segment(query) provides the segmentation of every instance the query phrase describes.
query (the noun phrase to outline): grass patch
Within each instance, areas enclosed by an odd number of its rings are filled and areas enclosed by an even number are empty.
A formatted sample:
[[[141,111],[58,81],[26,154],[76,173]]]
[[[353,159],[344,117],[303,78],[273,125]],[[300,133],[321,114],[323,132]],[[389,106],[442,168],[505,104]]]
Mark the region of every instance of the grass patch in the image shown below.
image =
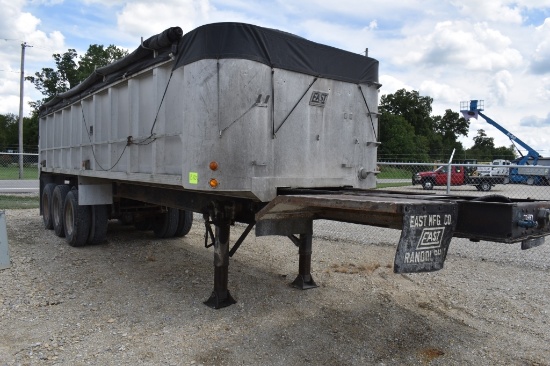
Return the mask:
[[[397,187],[412,186],[412,183],[408,182],[404,182],[400,183],[377,183],[376,188],[386,188]]]
[[[38,195],[34,196],[9,195],[8,195],[0,195],[0,209],[29,209],[38,208],[40,203]]]
[[[19,166],[9,166],[7,167],[0,167],[0,180],[12,180],[19,179]],[[34,167],[23,167],[23,179],[38,179],[39,176],[38,169],[35,165]]]
[[[412,177],[412,173],[409,170],[390,166],[380,166],[380,173],[376,175],[378,179],[409,179]]]

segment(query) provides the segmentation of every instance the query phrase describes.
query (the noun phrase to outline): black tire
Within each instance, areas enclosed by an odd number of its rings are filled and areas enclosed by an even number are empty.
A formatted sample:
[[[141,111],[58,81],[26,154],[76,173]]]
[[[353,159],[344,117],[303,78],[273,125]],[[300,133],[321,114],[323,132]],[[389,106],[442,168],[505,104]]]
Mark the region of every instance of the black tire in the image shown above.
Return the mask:
[[[154,233],[157,238],[170,238],[174,236],[178,227],[179,219],[179,209],[169,208],[167,212],[156,217],[155,218],[153,224],[153,229]]]
[[[41,199],[43,221],[45,229],[50,230],[54,229],[53,222],[53,217],[51,207],[53,192],[56,186],[57,185],[53,183],[49,183],[44,186]]]
[[[95,245],[103,242],[106,240],[109,215],[108,210],[108,206],[104,205],[92,205],[91,208],[91,222],[90,233],[88,238],[87,243],[91,245]]]
[[[70,186],[63,184],[56,186],[53,192],[51,206],[52,219],[53,223],[53,227],[55,234],[59,237],[65,237],[64,224],[64,212],[63,210],[65,197],[70,190]]]
[[[86,245],[89,236],[91,223],[91,211],[90,206],[82,206],[78,204],[78,190],[72,190],[67,193],[63,207],[64,217],[65,238],[69,245],[74,247],[78,247]]]
[[[182,237],[188,234],[191,229],[193,222],[193,212],[189,211],[181,210],[179,210],[179,215],[178,224],[174,237]]]
[[[485,181],[482,181],[480,185],[480,190],[484,192],[490,191],[492,186],[489,182]]]
[[[434,185],[432,181],[428,179],[422,182],[423,189],[426,190],[432,190],[434,187]]]

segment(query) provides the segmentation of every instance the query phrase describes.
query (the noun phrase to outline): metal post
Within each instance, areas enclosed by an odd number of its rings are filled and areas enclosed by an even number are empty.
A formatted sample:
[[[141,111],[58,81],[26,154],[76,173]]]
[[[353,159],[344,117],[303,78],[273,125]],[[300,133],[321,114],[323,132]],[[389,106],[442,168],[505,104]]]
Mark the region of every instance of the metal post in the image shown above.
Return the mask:
[[[303,290],[308,289],[314,288],[318,287],[312,277],[311,272],[312,241],[312,234],[300,234],[299,241],[299,273],[295,280],[292,282],[292,286]]]
[[[24,60],[25,54],[26,42],[21,43],[21,57],[20,76],[21,74],[20,81],[20,95],[19,118],[19,179],[23,179],[24,174],[23,173],[23,110],[24,88]]]
[[[455,151],[455,149],[453,149],[451,156],[448,162],[447,169],[447,181],[446,194],[450,194],[451,178],[452,169],[452,165],[451,165]]]
[[[11,265],[9,254],[8,242],[6,224],[5,212],[0,210],[0,270],[9,268]]]
[[[223,222],[219,222],[215,224],[214,257],[214,289],[209,299],[204,302],[207,306],[218,309],[232,305],[237,302],[232,297],[228,289],[228,277],[229,253],[230,223],[224,219]]]

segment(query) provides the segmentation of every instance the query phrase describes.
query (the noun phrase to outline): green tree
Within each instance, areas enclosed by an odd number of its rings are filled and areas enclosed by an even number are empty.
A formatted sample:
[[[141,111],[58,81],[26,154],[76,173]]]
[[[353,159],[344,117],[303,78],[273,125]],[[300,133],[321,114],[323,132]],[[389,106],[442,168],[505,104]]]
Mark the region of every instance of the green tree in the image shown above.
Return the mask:
[[[19,143],[19,117],[13,114],[8,114],[4,115],[0,114],[0,151],[6,151],[8,148],[17,150]],[[38,139],[38,118],[33,115],[32,117],[23,117],[23,143],[25,152],[35,151],[37,149]]]
[[[380,118],[380,140],[383,141],[378,150],[378,156],[380,160],[387,158],[392,160],[413,161],[428,161],[428,143],[426,137],[416,135],[413,126],[403,117],[389,113],[383,112]]]
[[[127,55],[128,52],[113,45],[106,46],[94,44],[90,45],[84,56],[79,56],[75,49],[70,49],[66,52],[62,54],[53,54],[56,68],[45,68],[31,76],[24,78],[29,81],[44,95],[43,99],[29,103],[33,110],[31,118],[24,118],[24,145],[29,146],[38,146],[38,112],[41,105],[50,100],[56,95],[64,92],[76,86],[87,78],[95,69],[109,64]]]
[[[433,159],[441,160],[449,158],[453,150],[456,150],[455,154],[463,154],[464,150],[462,144],[457,139],[462,135],[467,136],[469,124],[464,118],[460,117],[458,113],[448,109],[443,116],[431,116],[433,98],[426,96],[422,96],[416,91],[409,91],[401,89],[393,94],[383,95],[380,102],[380,109],[383,114],[389,114],[403,117],[413,128],[414,137],[416,140],[416,144],[423,144],[421,151],[428,154]],[[391,152],[382,146],[395,146],[391,140],[397,138],[402,138],[394,135],[381,133],[380,141],[382,143],[380,151],[390,154]],[[383,131],[385,122],[381,120],[380,130]],[[418,149],[410,154],[418,154]]]
[[[410,92],[404,89],[400,89],[393,94],[383,95],[380,102],[380,109],[384,112],[404,117],[413,127],[416,134],[422,136],[429,136],[433,130],[433,122],[431,116],[433,98],[419,95],[418,91],[412,91]]]
[[[16,147],[18,144],[18,116],[10,113],[4,115],[0,114],[0,151],[4,151],[9,147]]]
[[[41,100],[30,104],[36,110],[44,103],[51,99],[56,95],[64,92],[77,85],[88,77],[96,68],[104,66],[128,54],[126,51],[111,45],[106,48],[102,45],[95,44],[90,46],[84,55],[79,57],[75,49],[70,49],[66,52],[62,54],[54,54],[53,57],[56,65],[56,69],[50,68],[45,68],[31,76],[26,77],[45,97]]]
[[[455,156],[463,156],[464,152],[463,144],[458,141],[459,136],[467,136],[469,128],[469,121],[460,116],[458,112],[447,109],[443,116],[434,116],[433,119],[435,135],[441,137],[440,141],[441,145],[440,151],[442,156],[439,158],[442,159],[449,158],[453,150],[455,150]]]
[[[493,152],[493,159],[504,159],[512,161],[516,158],[515,149],[514,145],[509,146],[511,147],[507,147],[503,146],[495,148]]]
[[[82,56],[78,62],[77,77],[79,82],[87,78],[96,68],[107,65],[127,55],[128,52],[110,44],[106,49],[103,45],[94,44],[89,46],[87,52]]]
[[[488,137],[484,130],[481,129],[477,131],[477,135],[473,138],[474,144],[470,149],[466,150],[466,154],[469,158],[478,160],[480,162],[490,162],[495,159],[500,159],[513,160],[516,158],[515,147],[513,144],[508,147],[503,146],[495,147],[494,138]]]
[[[468,156],[475,159],[479,161],[493,161],[493,152],[495,149],[494,138],[488,137],[483,129],[479,129],[476,136],[473,137],[474,144],[467,152]]]
[[[38,151],[39,132],[38,121],[39,119],[37,114],[33,113],[31,117],[24,117],[23,122],[23,144],[25,147],[25,152],[31,152]]]

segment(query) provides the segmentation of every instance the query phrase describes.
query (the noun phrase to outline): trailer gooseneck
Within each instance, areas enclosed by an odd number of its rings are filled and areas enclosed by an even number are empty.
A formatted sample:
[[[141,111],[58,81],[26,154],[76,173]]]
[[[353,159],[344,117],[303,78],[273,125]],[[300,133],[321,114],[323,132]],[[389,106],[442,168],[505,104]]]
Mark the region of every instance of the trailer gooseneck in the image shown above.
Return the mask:
[[[40,118],[40,165],[41,211],[45,227],[66,238],[70,245],[79,246],[104,242],[108,220],[117,219],[162,238],[183,236],[190,230],[194,212],[204,215],[205,246],[214,248],[214,289],[206,304],[217,309],[235,302],[228,289],[229,261],[253,228],[257,235],[286,235],[299,249],[299,269],[293,285],[302,289],[316,287],[311,268],[313,220],[323,219],[401,229],[393,270],[398,273],[441,270],[452,236],[509,243],[521,242],[524,249],[540,244],[550,232],[550,202],[489,196],[483,200],[443,195],[416,195],[376,191],[376,155],[378,144],[378,60],[315,43],[284,32],[238,23],[217,23],[203,26],[185,34],[176,26],[146,40],[136,51],[118,62],[96,70],[86,81],[42,106]],[[241,237],[231,244],[230,227],[236,222],[249,224]]]

